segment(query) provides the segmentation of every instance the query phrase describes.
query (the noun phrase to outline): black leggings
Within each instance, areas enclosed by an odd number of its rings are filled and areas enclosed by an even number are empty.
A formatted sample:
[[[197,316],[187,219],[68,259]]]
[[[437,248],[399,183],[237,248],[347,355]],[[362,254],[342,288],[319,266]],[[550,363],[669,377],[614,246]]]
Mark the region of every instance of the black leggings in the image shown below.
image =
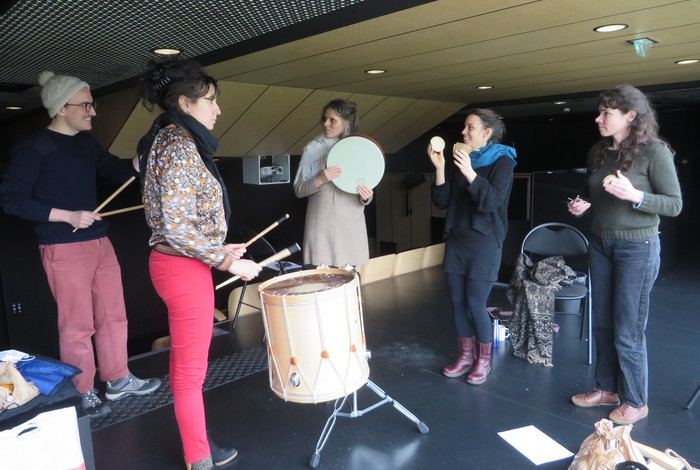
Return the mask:
[[[473,280],[459,274],[445,273],[449,287],[455,326],[458,337],[470,337],[476,335],[476,340],[484,345],[492,341],[492,330],[491,321],[486,308],[486,303],[493,285],[493,281],[483,281]]]

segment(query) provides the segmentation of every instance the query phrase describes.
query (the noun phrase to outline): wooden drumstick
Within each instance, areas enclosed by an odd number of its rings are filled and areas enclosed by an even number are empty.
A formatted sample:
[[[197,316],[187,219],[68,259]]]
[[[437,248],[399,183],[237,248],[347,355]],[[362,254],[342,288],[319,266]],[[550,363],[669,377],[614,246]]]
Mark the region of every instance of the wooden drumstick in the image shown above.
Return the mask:
[[[296,242],[295,244],[277,253],[258,263],[257,264],[258,266],[263,267],[268,264],[281,260],[291,255],[300,251],[300,247]],[[215,287],[215,291],[216,290],[237,280],[241,278],[241,276],[235,276],[219,284]]]
[[[144,208],[143,204],[139,205],[138,205],[125,208],[119,209],[98,214],[102,217],[119,214],[122,213],[140,209]]]
[[[243,247],[247,247],[263,236],[269,232],[277,226],[289,218],[289,214],[285,214],[284,216],[269,226],[254,237],[245,243]]]
[[[103,208],[115,197],[132,182],[135,180],[135,176],[132,176],[113,193],[101,204],[95,209],[92,212],[96,214]],[[72,233],[75,233],[79,228],[75,228]]]

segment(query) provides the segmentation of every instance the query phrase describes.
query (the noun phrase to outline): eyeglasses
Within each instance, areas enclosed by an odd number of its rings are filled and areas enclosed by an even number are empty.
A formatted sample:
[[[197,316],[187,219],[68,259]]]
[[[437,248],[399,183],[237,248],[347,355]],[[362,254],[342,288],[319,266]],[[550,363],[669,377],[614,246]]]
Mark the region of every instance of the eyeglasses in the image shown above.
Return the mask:
[[[76,104],[67,103],[63,106],[78,106],[83,107],[86,112],[90,112],[92,110],[96,110],[97,104],[97,103],[93,101],[94,102],[87,102]]]

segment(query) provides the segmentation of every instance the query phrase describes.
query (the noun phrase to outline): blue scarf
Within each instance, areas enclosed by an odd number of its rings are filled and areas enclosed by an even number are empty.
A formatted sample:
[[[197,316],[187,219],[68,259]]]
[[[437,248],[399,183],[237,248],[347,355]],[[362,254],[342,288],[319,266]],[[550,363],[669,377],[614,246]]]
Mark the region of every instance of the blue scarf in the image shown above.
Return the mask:
[[[484,167],[492,164],[500,157],[505,156],[511,159],[514,168],[517,164],[515,160],[517,155],[515,149],[512,147],[500,144],[495,144],[490,141],[487,145],[478,150],[474,150],[469,154],[471,161],[471,165],[473,169]]]

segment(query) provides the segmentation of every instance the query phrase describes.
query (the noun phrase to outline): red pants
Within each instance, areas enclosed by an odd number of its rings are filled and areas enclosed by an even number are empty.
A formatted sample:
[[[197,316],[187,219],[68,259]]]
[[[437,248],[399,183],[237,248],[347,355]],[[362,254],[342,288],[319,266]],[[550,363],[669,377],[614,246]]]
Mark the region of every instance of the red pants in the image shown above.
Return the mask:
[[[94,336],[101,380],[109,382],[128,375],[127,322],[120,267],[111,243],[107,237],[95,240],[62,244],[40,245],[40,254],[50,287],[57,304],[60,359],[79,368],[83,371],[72,379],[80,394],[93,389],[96,369],[92,337]]]
[[[213,324],[214,298],[213,280],[210,267],[198,260],[164,254],[152,250],[149,261],[151,278],[156,290],[167,306],[171,341],[170,364],[170,384],[174,400],[174,409],[187,463],[192,463],[207,457],[210,453],[206,430],[206,424],[202,390],[208,364],[208,353],[211,340]]]

